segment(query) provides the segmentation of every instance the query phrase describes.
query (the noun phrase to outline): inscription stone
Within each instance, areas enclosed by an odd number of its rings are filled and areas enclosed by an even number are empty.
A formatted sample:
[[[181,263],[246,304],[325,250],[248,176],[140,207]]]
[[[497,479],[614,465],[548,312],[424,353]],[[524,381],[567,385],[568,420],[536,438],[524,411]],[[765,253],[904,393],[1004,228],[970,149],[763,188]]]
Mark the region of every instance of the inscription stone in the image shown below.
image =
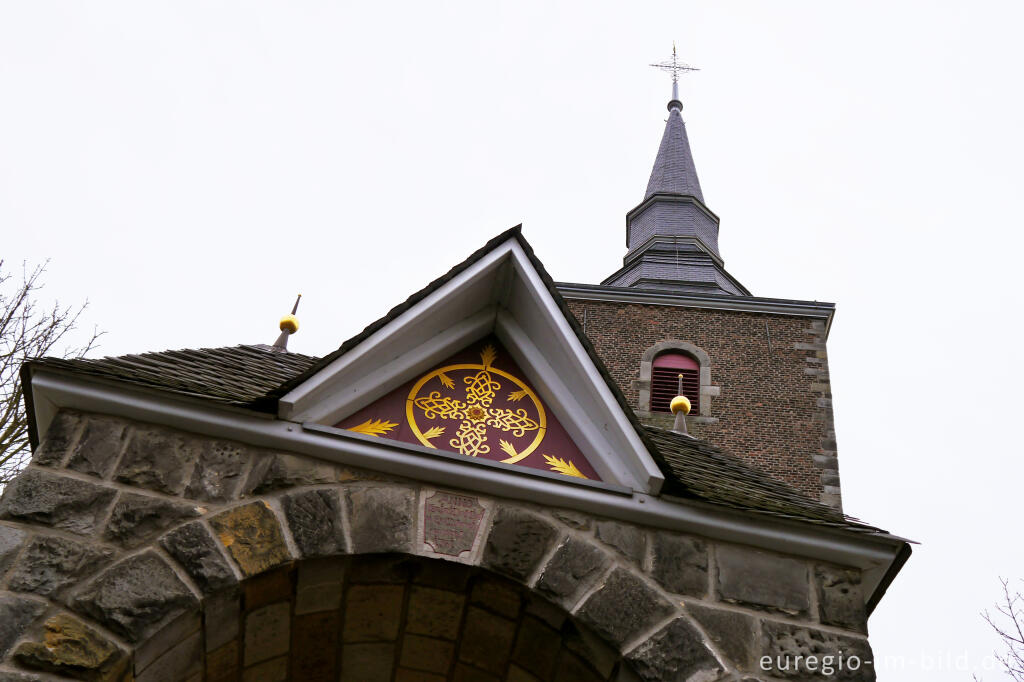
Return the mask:
[[[436,553],[456,557],[472,549],[480,529],[486,511],[477,498],[438,491],[424,501],[424,541]]]

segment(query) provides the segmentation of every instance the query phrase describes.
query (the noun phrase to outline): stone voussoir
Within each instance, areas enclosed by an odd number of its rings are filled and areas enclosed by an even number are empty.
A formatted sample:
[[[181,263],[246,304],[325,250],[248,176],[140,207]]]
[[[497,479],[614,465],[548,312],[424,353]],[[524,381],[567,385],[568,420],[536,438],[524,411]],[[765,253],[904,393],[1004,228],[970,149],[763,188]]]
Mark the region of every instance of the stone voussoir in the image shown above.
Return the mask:
[[[260,500],[228,509],[210,518],[210,523],[221,542],[246,577],[255,575],[292,559],[284,539],[277,517],[265,501]]]
[[[582,622],[611,642],[621,647],[648,628],[667,617],[676,610],[675,605],[667,600],[651,586],[625,568],[616,567],[601,586],[587,598],[576,614]]]
[[[342,523],[342,507],[338,489],[315,489],[285,495],[282,500],[282,506],[286,520],[296,545],[303,557],[327,557],[345,553],[346,545]]]
[[[45,621],[42,641],[23,641],[15,650],[13,656],[20,664],[28,668],[59,674],[82,680],[103,681],[121,679],[129,664],[128,658],[124,652],[98,632],[69,614],[59,613]]]
[[[526,511],[508,507],[502,507],[497,511],[485,544],[482,565],[486,567],[524,582],[531,576],[547,553],[559,534],[557,528],[546,519]]]
[[[389,485],[347,490],[347,503],[353,553],[408,552],[412,546],[415,527],[415,490],[409,487]]]
[[[84,535],[92,533],[100,519],[104,516],[116,493],[113,489],[97,483],[87,481],[41,469],[30,467],[24,471],[7,486],[0,501],[0,518],[12,519],[44,525]]]
[[[73,600],[73,609],[93,619],[131,642],[141,642],[151,628],[166,619],[198,606],[197,599],[161,556],[151,551],[130,557],[111,567],[90,582]]]
[[[204,594],[210,594],[231,586],[237,583],[237,579],[227,560],[222,554],[215,539],[200,521],[193,521],[177,527],[160,538],[159,543],[189,575]]]

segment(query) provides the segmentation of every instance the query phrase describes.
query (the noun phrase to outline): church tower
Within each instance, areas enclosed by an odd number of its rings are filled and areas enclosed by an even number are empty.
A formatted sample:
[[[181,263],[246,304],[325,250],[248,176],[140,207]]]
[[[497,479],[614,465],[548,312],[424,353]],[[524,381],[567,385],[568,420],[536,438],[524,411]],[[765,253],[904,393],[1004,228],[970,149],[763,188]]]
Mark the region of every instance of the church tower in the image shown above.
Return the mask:
[[[678,62],[674,48],[671,61],[653,65],[670,71],[673,77],[672,97],[667,106],[669,115],[643,200],[626,215],[627,251],[622,268],[603,281],[603,285],[684,292],[737,295],[750,295],[749,291],[726,271],[718,245],[719,217],[706,206],[690,147],[685,124],[681,116],[682,104],[678,96],[678,73],[694,69]]]

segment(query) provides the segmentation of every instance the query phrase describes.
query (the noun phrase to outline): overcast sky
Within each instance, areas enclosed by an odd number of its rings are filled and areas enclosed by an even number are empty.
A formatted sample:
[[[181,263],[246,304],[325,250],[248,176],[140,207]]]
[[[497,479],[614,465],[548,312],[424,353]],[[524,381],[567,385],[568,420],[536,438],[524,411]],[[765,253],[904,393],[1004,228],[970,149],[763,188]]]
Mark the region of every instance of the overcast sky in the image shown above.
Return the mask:
[[[510,225],[519,224],[555,280],[596,283],[622,265],[625,213],[641,200],[663,128],[670,80],[646,64],[666,58],[675,39],[682,59],[702,69],[681,81],[684,114],[707,205],[721,217],[720,247],[730,271],[756,295],[837,302],[829,347],[846,512],[921,543],[870,621],[881,681],[998,680],[983,664],[998,642],[978,615],[999,597],[998,577],[1024,578],[1020,526],[1021,460],[1020,265],[1024,143],[1021,83],[1023,4],[1015,2],[464,2],[0,2],[0,250],[9,263],[50,259],[45,294],[69,304],[89,299],[88,320],[105,330],[100,355],[274,341],[277,319],[304,293],[294,351],[323,355]]]

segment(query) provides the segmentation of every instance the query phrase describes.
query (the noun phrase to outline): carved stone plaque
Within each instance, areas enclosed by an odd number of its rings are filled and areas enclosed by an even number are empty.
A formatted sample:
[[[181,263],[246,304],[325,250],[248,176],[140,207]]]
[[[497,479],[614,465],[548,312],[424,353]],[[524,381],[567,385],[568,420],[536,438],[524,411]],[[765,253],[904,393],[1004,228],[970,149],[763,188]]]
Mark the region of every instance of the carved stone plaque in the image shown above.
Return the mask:
[[[425,500],[424,511],[424,540],[436,553],[456,557],[472,548],[486,510],[476,498],[441,492],[436,492]]]

